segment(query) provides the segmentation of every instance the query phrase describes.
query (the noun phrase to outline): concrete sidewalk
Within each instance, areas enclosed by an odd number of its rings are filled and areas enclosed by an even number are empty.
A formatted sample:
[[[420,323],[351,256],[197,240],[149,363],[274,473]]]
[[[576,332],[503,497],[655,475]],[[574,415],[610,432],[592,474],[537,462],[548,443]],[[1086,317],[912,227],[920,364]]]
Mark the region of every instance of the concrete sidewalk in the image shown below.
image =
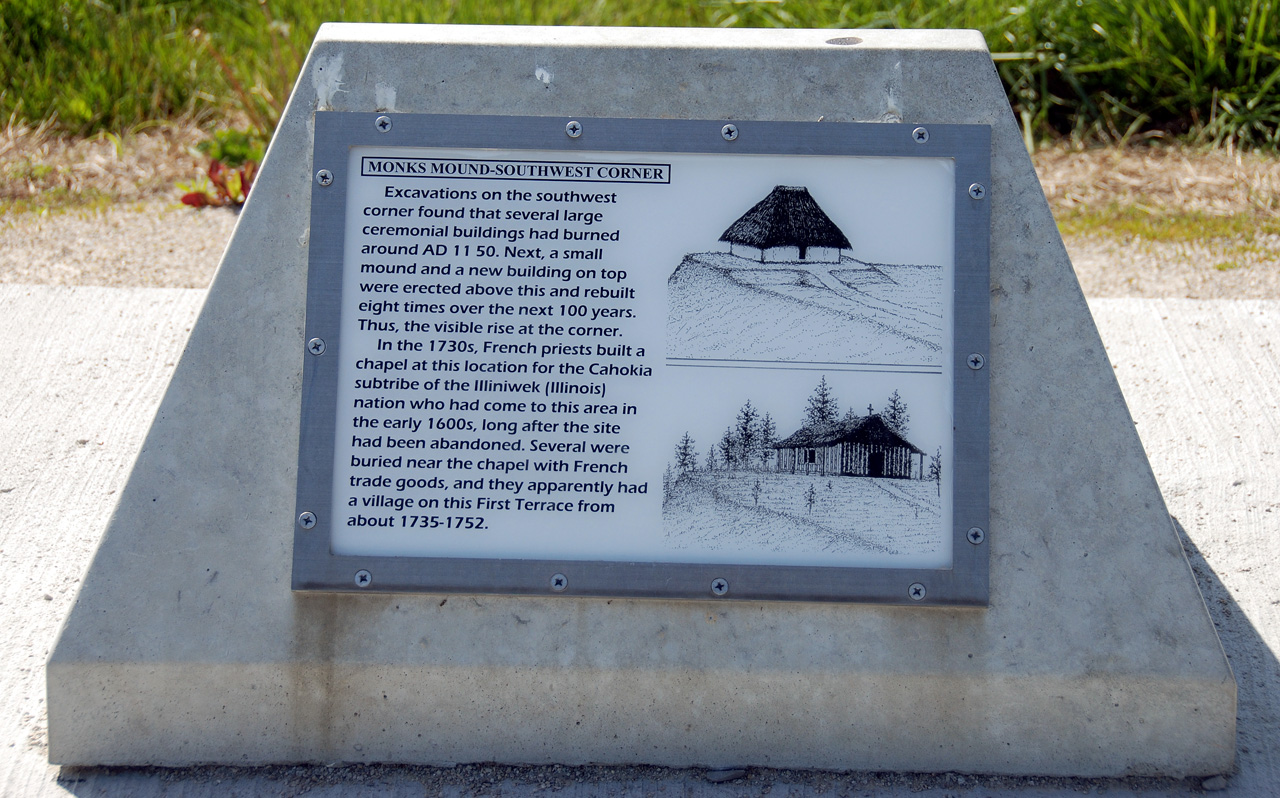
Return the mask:
[[[0,335],[11,344],[0,396],[6,420],[0,434],[0,563],[7,577],[0,591],[0,621],[10,633],[1,675],[0,795],[262,795],[430,794],[711,795],[1065,796],[1086,793],[1151,796],[1200,792],[1200,781],[1081,780],[752,771],[739,780],[715,785],[703,771],[648,768],[200,768],[176,770],[80,770],[52,768],[46,762],[44,664],[158,404],[206,292],[188,289],[65,288],[0,284]],[[1280,301],[1110,299],[1090,302],[1169,508],[1185,530],[1184,545],[1239,682],[1238,772],[1228,778],[1231,795],[1280,795],[1280,668],[1274,654],[1280,638],[1280,477],[1274,466],[1280,433]],[[1142,591],[1142,574],[1133,574],[1132,590]]]

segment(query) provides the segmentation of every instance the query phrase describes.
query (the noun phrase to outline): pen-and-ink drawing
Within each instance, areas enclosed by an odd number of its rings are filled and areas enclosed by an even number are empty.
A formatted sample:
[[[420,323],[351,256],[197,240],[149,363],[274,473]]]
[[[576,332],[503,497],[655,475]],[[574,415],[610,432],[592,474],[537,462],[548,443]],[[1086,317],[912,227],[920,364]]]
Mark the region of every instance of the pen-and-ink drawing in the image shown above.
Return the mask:
[[[804,187],[779,185],[720,235],[721,250],[687,254],[668,280],[668,357],[679,359],[760,360],[865,364],[940,365],[942,357],[943,271],[940,266],[870,263],[855,258],[848,238]]]

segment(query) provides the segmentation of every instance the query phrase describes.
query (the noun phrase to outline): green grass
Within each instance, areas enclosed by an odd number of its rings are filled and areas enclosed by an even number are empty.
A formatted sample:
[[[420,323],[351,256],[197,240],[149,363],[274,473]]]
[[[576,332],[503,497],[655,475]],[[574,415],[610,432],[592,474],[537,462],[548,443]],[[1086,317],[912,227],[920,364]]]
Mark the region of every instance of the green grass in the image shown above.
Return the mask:
[[[1215,215],[1169,209],[1149,210],[1141,207],[1112,205],[1104,208],[1085,208],[1058,215],[1058,227],[1064,236],[1085,236],[1129,242],[1174,243],[1188,243],[1197,242],[1209,244],[1216,261],[1212,267],[1220,272],[1232,271],[1273,255],[1274,246],[1258,241],[1259,236],[1280,234],[1280,218],[1259,213],[1238,213],[1227,215]]]
[[[1100,208],[1086,207],[1057,216],[1059,230],[1065,235],[1088,235],[1127,239],[1139,238],[1150,241],[1201,241],[1215,239],[1229,239],[1249,245],[1259,235],[1280,234],[1280,218],[1252,213],[1217,215],[1168,209],[1148,210],[1138,206],[1112,206]]]
[[[56,187],[31,197],[13,198],[0,198],[0,220],[17,217],[28,214],[45,215],[70,211],[103,212],[116,204],[116,198],[105,192],[92,188],[82,191],[73,191],[64,187]]]
[[[581,25],[709,25],[709,9],[666,0],[626,4],[611,0],[564,0],[496,3],[474,0],[407,2],[400,0],[273,0],[268,3],[237,0],[86,0],[58,4],[50,0],[3,0],[0,4],[0,73],[9,77],[0,90],[0,115],[34,123],[53,117],[59,130],[83,134],[101,130],[124,131],[153,119],[186,116],[223,120],[239,111],[260,127],[269,127],[292,86],[298,67],[319,25],[326,21]]]
[[[0,176],[6,179],[20,181],[42,181],[57,172],[54,166],[33,161],[29,158],[25,158],[7,168]]]
[[[695,2],[668,0],[420,0],[77,0],[0,0],[0,115],[33,124],[50,118],[65,132],[124,131],[154,119],[192,117],[223,125],[238,115],[267,130],[273,124],[315,30],[323,20],[496,24],[891,28],[934,27],[976,28],[986,35],[1016,111],[1034,135],[1069,135],[1088,140],[1123,140],[1154,134],[1207,142],[1280,149],[1280,0],[1032,0],[1016,5],[988,0],[706,0]]]
[[[1021,71],[1023,80],[1014,83],[1012,94],[1044,124],[1085,136],[1121,139],[1146,131],[1188,135],[1202,141],[1280,148],[1280,4],[1275,0],[1080,0],[1063,2],[1037,1],[1039,13],[1023,15],[1034,21],[1026,43],[1037,53],[1036,60],[1004,74]]]

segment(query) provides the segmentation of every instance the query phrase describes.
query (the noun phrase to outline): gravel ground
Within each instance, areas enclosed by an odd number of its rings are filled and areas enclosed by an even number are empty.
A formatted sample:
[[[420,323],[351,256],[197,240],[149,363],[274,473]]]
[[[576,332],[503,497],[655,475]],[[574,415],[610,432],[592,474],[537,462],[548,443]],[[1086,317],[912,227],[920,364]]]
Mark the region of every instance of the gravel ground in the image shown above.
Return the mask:
[[[207,287],[234,224],[235,212],[216,208],[196,210],[178,204],[177,183],[193,181],[204,164],[194,147],[206,134],[192,124],[170,124],[122,138],[67,139],[53,136],[42,130],[10,126],[0,130],[0,283],[191,288]],[[1258,153],[1166,147],[1081,149],[1056,145],[1038,150],[1033,159],[1052,209],[1062,219],[1092,209],[1138,211],[1155,215],[1173,213],[1272,221],[1280,217],[1280,157]],[[1154,241],[1123,237],[1094,224],[1086,235],[1067,236],[1066,244],[1087,297],[1209,298],[1280,298],[1280,235],[1241,235],[1197,241]],[[51,208],[55,210],[5,212],[6,201],[14,208]],[[89,206],[100,210],[57,210]]]
[[[46,214],[24,213],[0,219],[0,283],[120,287],[207,288],[238,217],[231,209],[193,209],[171,202],[154,200],[111,206],[101,211],[66,211]]]
[[[1118,239],[1100,236],[1067,236],[1065,242],[1085,296],[1114,298],[1127,297],[1209,299],[1259,299],[1280,298],[1280,235],[1257,236],[1250,244],[1233,241],[1185,242],[1159,242]]]
[[[46,214],[26,213],[0,217],[0,283],[124,287],[207,288],[237,218],[232,210],[213,208],[196,210],[167,201],[153,200],[115,205],[101,211],[66,211]],[[1237,241],[1163,242],[1118,239],[1110,236],[1073,236],[1065,240],[1086,297],[1215,298],[1257,299],[1280,298],[1280,235],[1259,235],[1246,246]],[[1229,253],[1232,266],[1223,269],[1224,252]]]

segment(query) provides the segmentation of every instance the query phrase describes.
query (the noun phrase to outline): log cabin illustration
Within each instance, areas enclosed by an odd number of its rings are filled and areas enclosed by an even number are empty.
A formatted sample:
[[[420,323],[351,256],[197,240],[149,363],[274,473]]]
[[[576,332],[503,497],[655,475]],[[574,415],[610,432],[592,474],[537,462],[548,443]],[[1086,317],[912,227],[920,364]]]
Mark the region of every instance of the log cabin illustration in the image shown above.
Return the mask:
[[[776,470],[782,472],[822,475],[904,479],[924,479],[925,453],[898,434],[877,413],[847,421],[804,427],[788,437],[771,445],[777,451]]]
[[[763,263],[780,263],[806,261],[838,263],[843,255],[850,255],[851,245],[847,238],[816,202],[805,187],[779,185],[732,224],[718,240],[728,244],[731,254]]]

